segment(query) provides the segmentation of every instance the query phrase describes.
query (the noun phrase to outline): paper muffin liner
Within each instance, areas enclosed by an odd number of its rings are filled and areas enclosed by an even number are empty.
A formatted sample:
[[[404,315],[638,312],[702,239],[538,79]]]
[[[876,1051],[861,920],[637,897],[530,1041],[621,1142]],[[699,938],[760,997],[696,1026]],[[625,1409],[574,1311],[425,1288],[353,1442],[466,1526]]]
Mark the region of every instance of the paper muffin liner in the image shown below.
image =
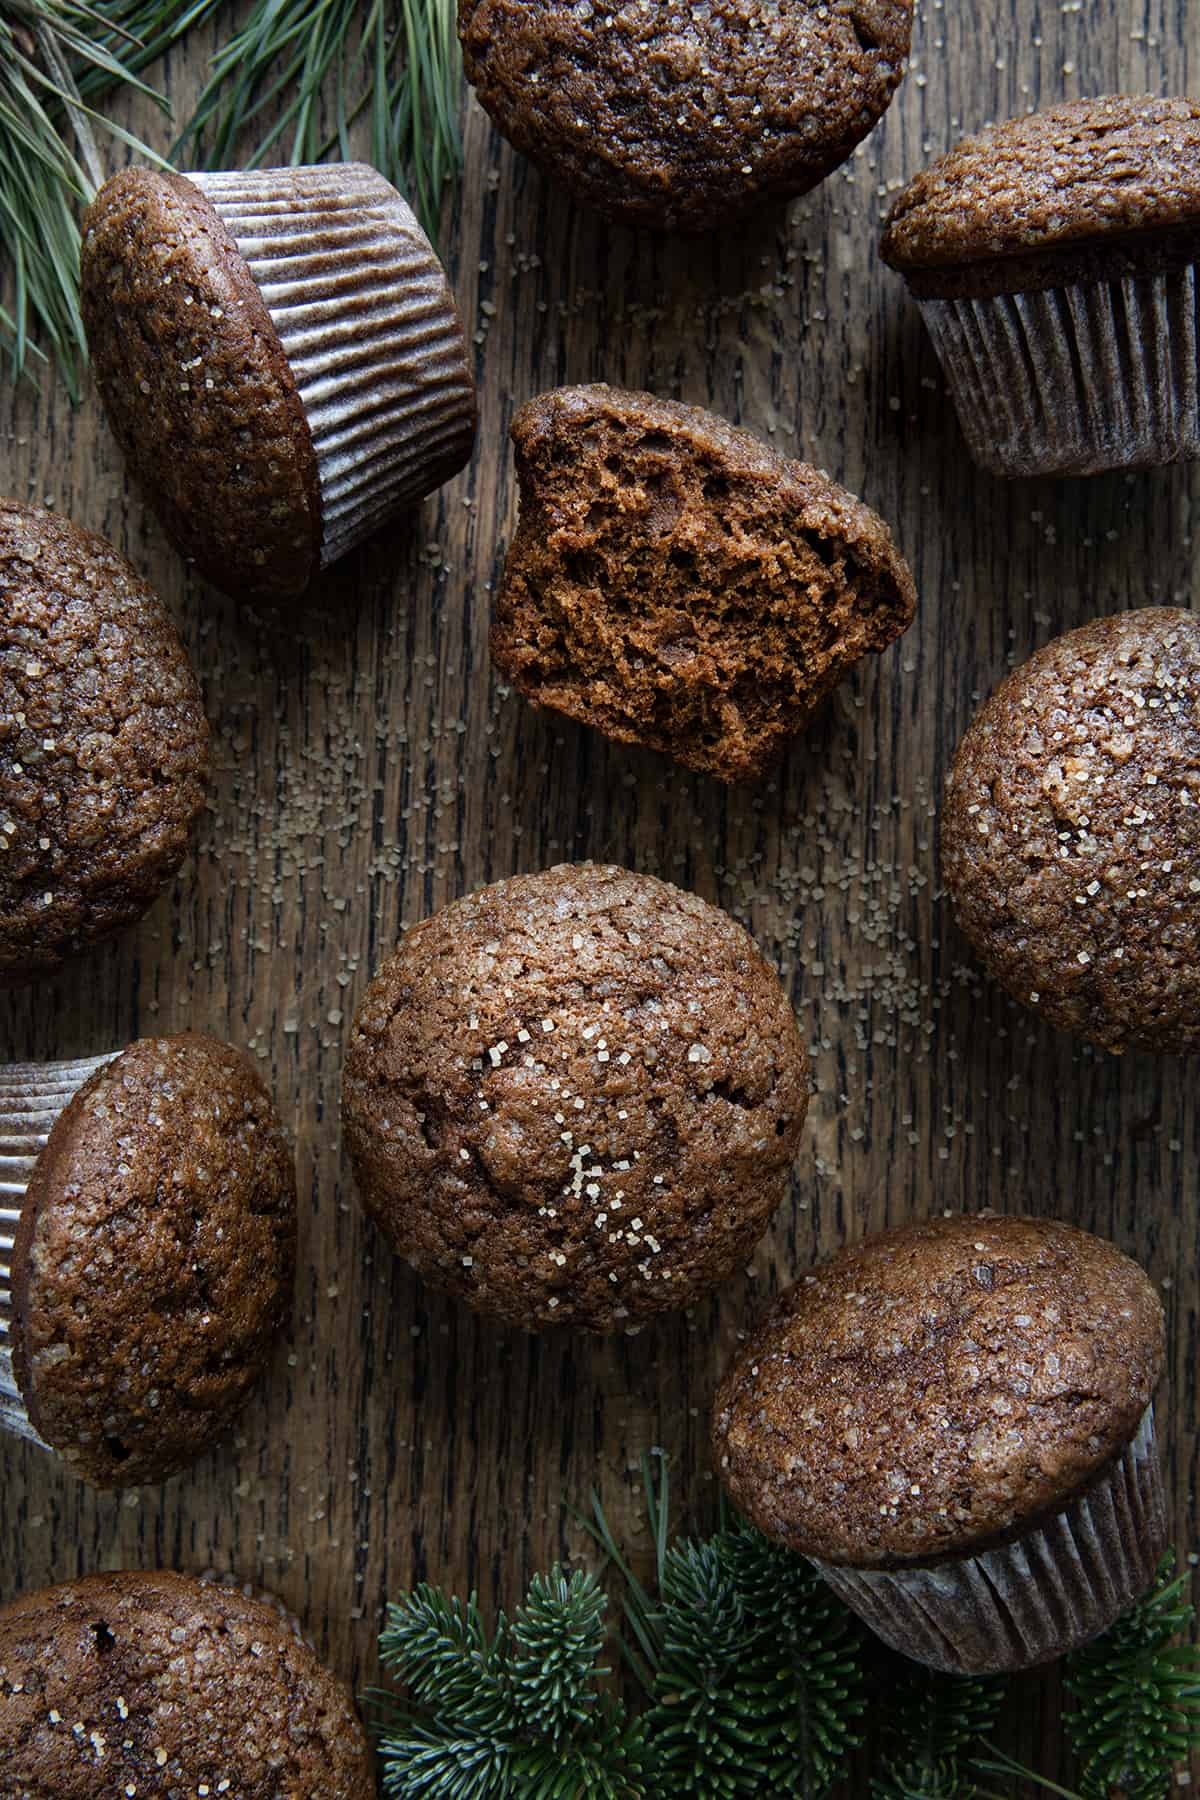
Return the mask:
[[[112,1056],[94,1058],[40,1065],[12,1065],[0,1068],[0,1428],[47,1448],[29,1421],[13,1372],[11,1342],[13,1313],[11,1289],[13,1245],[27,1186],[54,1123],[83,1083]]]
[[[1106,1475],[1065,1510],[1002,1548],[929,1566],[882,1571],[855,1570],[814,1560],[814,1566],[836,1593],[889,1647],[932,1667],[949,1673],[976,1674],[1022,1669],[1054,1659],[1104,1631],[1150,1587],[1167,1538],[1166,1510],[1151,1406],[1143,1416],[1135,1439]]]
[[[287,170],[189,174],[229,230],[259,287],[294,375],[317,457],[322,507],[322,564],[327,566],[375,531],[395,509],[432,491],[466,463],[474,436],[475,398],[462,325],[442,266],[410,208],[384,178],[367,165],[347,164]]]
[[[935,343],[973,459],[998,475],[1086,474],[1200,457],[1200,369],[1197,267],[1192,264],[1164,272],[1067,284],[1046,290],[985,298],[921,299],[919,308]]]

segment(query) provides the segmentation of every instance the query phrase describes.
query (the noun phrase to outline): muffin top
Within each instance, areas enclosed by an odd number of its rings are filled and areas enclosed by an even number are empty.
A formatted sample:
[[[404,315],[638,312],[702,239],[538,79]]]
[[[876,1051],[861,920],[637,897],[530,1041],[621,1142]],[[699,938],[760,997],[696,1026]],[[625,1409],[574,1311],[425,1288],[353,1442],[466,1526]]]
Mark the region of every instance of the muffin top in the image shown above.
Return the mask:
[[[295,1173],[275,1108],[245,1055],[206,1036],[139,1040],[87,1080],[55,1122],[28,1184],[13,1251],[14,1369],[33,1427],[77,1472],[103,1488],[163,1479],[187,1465],[225,1431],[250,1394],[286,1318],[292,1290],[296,1226]]]
[[[115,436],[173,541],[221,589],[263,599],[288,598],[304,590],[319,569],[322,522],[317,458],[295,381],[263,297],[231,234],[199,187],[182,176],[128,167],[104,185],[85,214],[81,254],[82,312],[97,387]]]
[[[1096,620],[1049,643],[1003,681],[972,722],[959,745],[945,788],[941,824],[942,875],[960,925],[986,968],[1012,995],[1062,1028],[1113,1051],[1131,1048],[1182,1054],[1200,1046],[1200,616],[1176,608],[1147,608]]]
[[[197,682],[178,634],[163,604],[107,541],[43,509],[0,499],[0,987],[52,973],[76,952],[139,919],[180,867],[205,799],[209,760],[209,735]]]
[[[901,271],[930,269],[1016,256],[1086,240],[1200,224],[1200,102],[1179,98],[1113,96],[1069,101],[1042,112],[1003,122],[961,142],[911,181],[893,204],[881,244],[884,260]]]
[[[727,223],[748,205],[807,192],[845,159],[883,113],[902,74],[911,39],[912,0],[779,0],[767,9],[754,0],[710,0],[704,6],[669,0],[650,6],[595,0],[582,6],[571,0],[459,0],[459,23],[466,73],[486,110],[509,140],[598,210],[635,225],[701,231]]]
[[[356,1020],[346,1064],[343,1105],[345,1132],[363,1199],[403,1255],[434,1284],[500,1320],[530,1329],[565,1323],[604,1331],[685,1305],[743,1264],[784,1194],[808,1103],[807,1057],[782,986],[745,931],[723,912],[664,882],[619,868],[584,863],[511,878],[456,902],[412,930],[369,987]]]
[[[491,639],[493,661],[527,698],[565,713],[617,739],[661,750],[686,766],[731,783],[762,778],[809,722],[830,691],[865,653],[881,651],[910,624],[916,603],[912,577],[883,520],[816,469],[781,456],[753,436],[701,408],[600,384],[553,390],[525,404],[512,423],[522,504],[518,529],[507,555]]]
[[[228,1588],[163,1571],[98,1575],[27,1594],[0,1611],[0,1784],[5,1795],[24,1800],[103,1800],[135,1793],[142,1800],[210,1794],[257,1800],[371,1800],[374,1790],[366,1741],[349,1696],[273,1606]]]
[[[1133,1438],[1164,1366],[1163,1308],[1147,1275],[1114,1246],[1068,1225],[1036,1219],[986,1216],[941,1218],[895,1230],[844,1250],[782,1294],[747,1342],[720,1386],[714,1414],[714,1449],[733,1501],[771,1538],[830,1563],[877,1568],[973,1552],[1017,1532],[1076,1496]]]

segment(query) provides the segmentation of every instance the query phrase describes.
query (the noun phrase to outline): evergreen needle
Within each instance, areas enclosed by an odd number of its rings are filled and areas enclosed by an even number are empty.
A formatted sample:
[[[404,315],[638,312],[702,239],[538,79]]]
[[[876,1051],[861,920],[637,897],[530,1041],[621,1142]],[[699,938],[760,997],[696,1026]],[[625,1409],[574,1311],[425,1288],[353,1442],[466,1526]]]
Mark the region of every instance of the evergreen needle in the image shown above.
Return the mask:
[[[350,155],[350,127],[366,112],[370,123],[371,160],[386,177],[408,194],[429,235],[436,237],[445,184],[461,168],[460,112],[463,80],[453,0],[314,0],[257,0],[241,28],[214,59],[210,78],[174,152],[206,167],[261,166],[271,160],[301,164]]]
[[[221,0],[13,0],[0,0],[0,267],[10,298],[0,309],[0,349],[14,378],[25,372],[30,356],[54,355],[73,400],[78,398],[80,367],[86,352],[78,301],[79,213],[105,177],[99,139],[114,140],[157,162],[155,154],[94,104],[109,89],[125,85],[161,101],[136,73]]]

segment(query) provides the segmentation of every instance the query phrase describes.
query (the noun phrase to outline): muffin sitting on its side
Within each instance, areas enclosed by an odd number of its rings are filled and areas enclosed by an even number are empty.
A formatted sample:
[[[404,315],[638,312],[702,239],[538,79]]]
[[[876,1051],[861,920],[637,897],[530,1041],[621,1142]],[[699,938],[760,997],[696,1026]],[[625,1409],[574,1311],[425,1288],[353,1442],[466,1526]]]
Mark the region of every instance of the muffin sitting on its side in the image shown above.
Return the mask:
[[[933,337],[973,458],[998,475],[1080,474],[1200,456],[1200,392],[1197,362],[1197,264],[1200,260],[1200,102],[1181,98],[1113,96],[1065,102],[1037,114],[1006,121],[958,144],[911,182],[894,203],[881,245],[884,260],[903,273]]]
[[[834,1589],[893,1649],[956,1674],[1018,1669],[1053,1659],[1107,1628],[1151,1584],[1167,1535],[1151,1401],[1165,1361],[1163,1310],[1149,1277],[1112,1245],[1068,1225],[1030,1218],[959,1216],[910,1225],[841,1251],[780,1296],[739,1352],[715,1399],[714,1446],[722,1478],[737,1506],[768,1536],[809,1557]]]
[[[107,540],[43,509],[0,497],[0,989],[54,974],[70,958],[137,921],[177,874],[204,805],[209,767],[209,733],[196,677],[167,608]]]
[[[583,6],[564,0],[459,0],[459,28],[468,80],[503,135],[579,198],[611,217],[636,225],[695,232],[736,224],[747,208],[805,193],[841,164],[884,113],[903,72],[912,32],[912,0],[775,0],[769,8],[753,0],[726,0],[703,6],[672,0],[637,6],[602,0]]]
[[[225,1796],[230,1800],[372,1800],[375,1790],[365,1736],[346,1688],[325,1668],[276,1607],[231,1588],[160,1571],[100,1574],[31,1593],[0,1609],[0,1793],[8,1800],[173,1800]]]
[[[490,642],[494,663],[527,699],[595,727],[611,738],[663,751],[686,766],[729,782],[757,780],[777,761],[833,688],[866,653],[884,649],[911,624],[916,599],[912,579],[882,520],[813,467],[786,459],[714,414],[645,394],[596,385],[552,391],[524,405],[513,422],[521,505],[518,529],[507,556]]]
[[[85,216],[81,256],[82,310],[96,383],[115,435],[169,535],[211,581],[232,595],[280,601],[302,594],[318,574],[408,505],[449,479],[471,455],[476,403],[461,322],[442,266],[410,208],[384,178],[366,164],[337,165],[183,176],[129,167],[104,184]]]
[[[1200,1048],[1200,615],[1176,608],[1148,608],[1094,621],[1049,643],[1001,683],[969,727],[959,746],[945,786],[941,823],[941,872],[958,923],[986,969],[1012,996],[1062,1028],[1109,1050],[1137,1049],[1182,1055]]]
[[[743,1265],[785,1194],[808,1102],[807,1056],[781,983],[744,930],[719,909],[662,881],[586,862],[508,879],[450,905],[410,931],[370,986],[357,1015],[346,1064],[342,1109],[346,1138],[363,1200],[397,1250],[430,1282],[496,1319],[532,1330],[561,1324],[605,1331],[685,1307]]]

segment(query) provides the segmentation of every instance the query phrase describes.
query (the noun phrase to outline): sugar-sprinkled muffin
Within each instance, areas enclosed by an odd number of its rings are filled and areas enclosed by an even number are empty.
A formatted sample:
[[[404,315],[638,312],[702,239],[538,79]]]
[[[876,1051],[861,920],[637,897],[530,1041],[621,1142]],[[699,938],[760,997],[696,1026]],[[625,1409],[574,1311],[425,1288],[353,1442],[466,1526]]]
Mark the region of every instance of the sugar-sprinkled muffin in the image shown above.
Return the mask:
[[[532,1330],[560,1324],[607,1331],[686,1306],[743,1265],[784,1195],[808,1104],[808,1060],[784,989],[745,931],[723,912],[669,884],[619,868],[583,863],[508,879],[452,904],[413,929],[373,981],[358,1012],[346,1061],[343,1126],[363,1200],[399,1252],[430,1282],[496,1319]]]
[[[462,327],[444,271],[406,202],[373,168],[356,163],[306,168],[180,175],[125,168],[101,189],[83,221],[82,310],[97,386],[116,437],[170,536],[216,585],[237,596],[284,600],[304,592],[321,568],[335,561],[404,507],[445,482],[467,462],[475,435],[475,398]]]
[[[964,734],[946,782],[941,821],[941,873],[958,922],[989,974],[1017,999],[1057,1026],[1110,1050],[1136,1049],[1180,1054],[1200,1049],[1200,617],[1190,611],[1156,606],[1096,620],[1049,643],[1001,683]]]
[[[727,226],[752,207],[806,193],[843,162],[884,113],[904,72],[912,33],[912,0],[781,0],[767,8],[755,0],[724,0],[700,7],[673,0],[641,7],[600,0],[582,7],[567,0],[459,0],[459,29],[467,78],[503,135],[582,200],[611,217],[636,225],[695,232]]]
[[[785,459],[746,432],[701,409],[597,384],[548,392],[522,407],[512,425],[521,498],[520,522],[506,559],[491,636],[492,661],[527,698],[594,727],[615,739],[663,751],[684,765],[730,783],[760,779],[809,723],[827,695],[864,654],[882,651],[911,624],[915,603],[913,580],[882,519],[811,466]]]
[[[44,509],[0,497],[0,988],[53,974],[70,958],[139,919],[181,868],[204,803],[209,769],[209,734],[197,681],[177,630],[161,601],[108,541]]]
[[[1056,1221],[988,1216],[933,1219],[886,1233],[838,1253],[780,1296],[740,1351],[717,1393],[713,1441],[722,1479],[734,1501],[768,1536],[811,1558],[836,1591],[893,1647],[935,1666],[963,1673],[1023,1667],[1055,1657],[1106,1628],[1151,1583],[1165,1540],[1165,1511],[1150,1404],[1164,1364],[1163,1310],[1149,1277],[1111,1244]]]
[[[1075,474],[1161,463],[1200,455],[1195,308],[1200,236],[1200,101],[1120,95],[1076,100],[996,125],[958,144],[910,183],[893,205],[881,244],[884,259],[903,273],[934,338],[972,454],[983,465],[1002,475]]]
[[[75,1472],[102,1488],[158,1481],[182,1469],[225,1434],[257,1384],[287,1319],[293,1285],[296,1227],[295,1171],[276,1111],[256,1071],[243,1054],[209,1037],[190,1035],[137,1041],[118,1055],[78,1063],[0,1068],[0,1163],[6,1188],[0,1222],[0,1322],[12,1350],[0,1349],[0,1425],[57,1452]]]
[[[0,1791],[11,1800],[108,1800],[117,1795],[153,1800],[209,1795],[251,1800],[371,1800],[375,1792],[366,1740],[348,1691],[321,1663],[275,1607],[227,1587],[160,1570],[101,1574],[30,1593],[0,1610]]]

